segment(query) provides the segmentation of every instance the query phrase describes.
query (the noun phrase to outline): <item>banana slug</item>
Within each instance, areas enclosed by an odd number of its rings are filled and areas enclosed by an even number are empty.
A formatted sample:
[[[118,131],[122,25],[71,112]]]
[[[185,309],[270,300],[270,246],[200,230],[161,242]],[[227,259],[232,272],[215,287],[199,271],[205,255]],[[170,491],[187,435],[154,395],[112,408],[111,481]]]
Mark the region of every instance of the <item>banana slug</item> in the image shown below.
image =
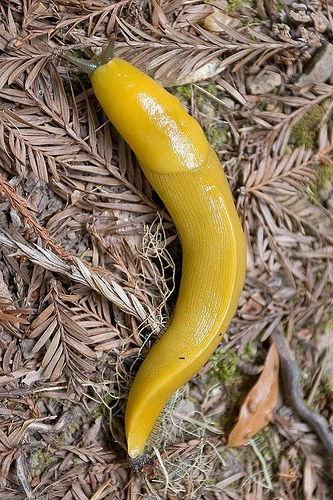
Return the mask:
[[[113,56],[113,48],[111,44],[97,60],[88,61],[64,56],[89,73],[94,92],[106,115],[135,153],[145,175],[166,206],[175,224],[181,241],[183,257],[181,283],[172,321],[168,329],[152,348],[140,367],[129,393],[125,415],[125,429],[129,456],[133,459],[133,463],[144,463],[145,446],[158,416],[173,393],[200,370],[215,350],[235,313],[244,282],[246,262],[245,240],[228,183],[218,158],[208,142],[198,122],[185,111],[178,100],[147,75],[124,60]]]

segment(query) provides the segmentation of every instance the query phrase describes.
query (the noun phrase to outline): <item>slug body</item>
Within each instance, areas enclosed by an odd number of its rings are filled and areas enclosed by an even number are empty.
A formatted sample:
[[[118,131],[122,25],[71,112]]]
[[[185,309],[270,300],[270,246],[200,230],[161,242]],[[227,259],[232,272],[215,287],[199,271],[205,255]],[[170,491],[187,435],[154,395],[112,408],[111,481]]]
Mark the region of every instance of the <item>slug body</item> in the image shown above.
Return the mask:
[[[125,425],[129,457],[136,458],[143,455],[149,435],[161,411],[173,393],[200,370],[215,350],[236,311],[237,303],[244,284],[246,256],[245,241],[228,183],[218,158],[208,143],[198,122],[186,113],[179,101],[148,76],[119,57],[97,67],[90,76],[95,94],[108,118],[134,151],[147,178],[165,204],[175,224],[182,244],[183,258],[181,285],[171,325],[150,351],[139,369],[129,394],[125,417]]]

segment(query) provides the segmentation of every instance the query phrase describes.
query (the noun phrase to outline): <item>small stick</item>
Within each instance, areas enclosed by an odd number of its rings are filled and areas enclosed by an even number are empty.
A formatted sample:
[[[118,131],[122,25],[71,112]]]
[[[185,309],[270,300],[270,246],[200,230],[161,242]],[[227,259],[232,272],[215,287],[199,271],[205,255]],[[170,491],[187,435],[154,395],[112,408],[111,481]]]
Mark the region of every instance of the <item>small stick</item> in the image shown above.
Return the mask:
[[[285,400],[289,407],[293,409],[303,421],[309,425],[321,441],[327,452],[329,458],[333,461],[333,434],[330,430],[327,421],[318,413],[311,410],[305,404],[298,384],[300,370],[291,357],[289,348],[282,332],[281,325],[272,333],[272,337],[276,344],[280,358],[280,371],[282,378],[283,391]]]

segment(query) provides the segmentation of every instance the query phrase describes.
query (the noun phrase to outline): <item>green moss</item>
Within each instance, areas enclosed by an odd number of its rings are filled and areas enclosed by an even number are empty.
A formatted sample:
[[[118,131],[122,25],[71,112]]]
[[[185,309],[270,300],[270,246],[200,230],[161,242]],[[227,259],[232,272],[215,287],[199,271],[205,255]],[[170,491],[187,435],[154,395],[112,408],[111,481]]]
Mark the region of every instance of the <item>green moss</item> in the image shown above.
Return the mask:
[[[215,151],[217,151],[222,148],[227,141],[229,136],[229,129],[225,127],[211,127],[206,130],[207,134],[207,137],[209,142]]]
[[[251,34],[250,36],[251,40],[257,43],[258,41],[259,43],[259,39],[255,34]]]
[[[230,0],[229,2],[229,6],[227,8],[227,12],[231,12],[235,10],[239,10],[239,8],[241,8],[244,2],[244,0]]]
[[[267,102],[264,100],[260,100],[257,105],[258,109],[261,111],[266,111],[267,107]]]
[[[316,395],[316,399],[319,400],[326,399],[330,400],[332,398],[333,388],[333,380],[330,380],[329,377],[325,377],[319,386]]]
[[[320,203],[321,199],[319,191],[327,189],[327,185],[333,178],[333,166],[321,163],[317,170],[317,174],[316,181],[312,184],[310,193],[310,197],[311,201],[316,204]]]
[[[216,84],[210,84],[205,87],[204,87],[206,91],[215,96],[218,94],[218,89]]]
[[[306,353],[307,349],[308,349],[305,343],[303,342],[297,342],[294,347],[296,356],[296,358],[299,357],[299,359],[302,359]],[[303,372],[305,373],[307,369],[305,366]]]
[[[331,180],[333,177],[333,165],[321,164],[318,171],[318,180],[320,184],[320,187],[324,187],[327,181]]]
[[[319,282],[321,279],[323,275],[323,272],[321,271],[317,271],[315,276],[316,280],[316,282]]]
[[[207,94],[199,92],[195,94],[196,105],[201,114],[202,124],[209,142],[215,151],[218,151],[223,148],[229,137],[229,128],[225,126],[219,120],[220,110]],[[213,85],[204,88],[206,91],[213,95],[218,94],[218,89]]]
[[[211,476],[207,476],[205,482],[207,486],[214,486],[216,483],[216,478]]]
[[[317,190],[325,188],[326,184],[333,179],[333,165],[329,165],[321,163],[317,171]]]
[[[250,360],[254,360],[257,356],[258,353],[257,346],[253,341],[250,341],[246,346],[243,353],[241,357],[241,359],[245,361]]]
[[[213,376],[217,377],[224,385],[229,385],[235,382],[238,377],[237,365],[238,361],[238,357],[234,351],[230,350],[224,352],[222,350],[217,353],[211,358],[213,365],[209,373]]]
[[[174,90],[176,94],[179,98],[183,98],[185,100],[189,100],[191,97],[191,89],[190,85],[185,84],[183,85],[175,86],[173,90]]]
[[[96,407],[92,412],[92,416],[95,418],[102,416],[106,418],[109,417],[110,413],[110,409],[114,404],[115,398],[110,394],[106,394],[103,399],[103,402],[96,406]]]
[[[76,421],[68,424],[63,432],[60,433],[55,436],[55,440],[56,440],[58,444],[62,444],[66,445],[71,444],[74,442],[75,438],[75,434],[82,428],[82,424],[80,422]]]
[[[277,1],[275,7],[278,12],[284,12],[285,8],[283,4],[279,1]]]
[[[271,91],[270,93],[274,95],[278,95],[279,93],[279,87],[274,87]]]
[[[279,456],[278,450],[272,449],[271,443],[273,439],[273,432],[271,427],[268,425],[262,429],[255,434],[252,438],[254,442],[257,449],[266,463],[268,468],[267,473],[275,461],[278,460]],[[273,452],[276,451],[276,453]]]
[[[33,477],[37,477],[39,476],[53,463],[54,459],[54,455],[48,452],[45,452],[41,450],[37,450],[31,453],[30,461],[31,473]]]
[[[311,109],[301,116],[301,117],[293,127],[291,132],[290,139],[297,147],[304,145],[305,147],[315,149],[317,143],[319,130],[319,125],[326,112],[327,106],[324,104],[320,105],[315,105],[311,107]]]
[[[212,367],[210,371],[210,374],[217,377],[222,382],[226,385],[230,385],[242,379],[243,377],[237,366],[240,359],[245,362],[253,362],[257,358],[258,354],[257,344],[254,342],[249,342],[244,349],[243,353],[239,356],[235,351],[221,349],[213,355],[211,359],[212,363]]]
[[[299,295],[295,295],[290,299],[290,303],[294,305],[295,306],[299,305],[301,301],[301,297]]]
[[[245,6],[248,5],[252,5],[254,2],[250,0],[230,0],[229,3],[229,5],[227,9],[227,12],[231,12],[240,10],[241,9]]]

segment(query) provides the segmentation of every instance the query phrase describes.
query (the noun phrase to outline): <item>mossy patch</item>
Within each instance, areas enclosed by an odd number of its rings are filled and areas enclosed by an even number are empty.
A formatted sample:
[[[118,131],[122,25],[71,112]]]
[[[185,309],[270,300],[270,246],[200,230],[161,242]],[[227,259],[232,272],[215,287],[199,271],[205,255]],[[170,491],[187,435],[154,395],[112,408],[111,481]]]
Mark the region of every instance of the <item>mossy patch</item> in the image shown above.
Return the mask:
[[[82,434],[82,422],[76,421],[74,421],[69,423],[66,427],[64,431],[56,435],[55,434],[55,439],[58,444],[70,445],[75,442],[78,436]]]
[[[265,460],[265,461],[270,462],[278,457],[274,456],[272,447],[270,446],[270,442],[273,437],[272,429],[268,426],[265,426],[262,430],[258,431],[252,439],[255,441],[256,446]]]
[[[228,140],[229,136],[229,128],[226,123],[222,122],[217,110],[216,104],[212,101],[206,93],[198,93],[196,96],[196,105],[201,114],[201,119],[204,130],[205,130],[207,139],[215,151],[218,151],[222,149]],[[208,92],[215,97],[218,93],[218,90],[215,85],[210,85],[204,89]]]
[[[38,477],[54,462],[55,458],[53,454],[38,449],[32,452],[30,458],[30,465],[31,473],[33,477]]]
[[[100,416],[107,418],[110,414],[110,408],[114,407],[115,397],[108,393],[103,397],[103,402],[97,405],[92,412],[92,417],[96,418]]]
[[[190,100],[192,92],[191,87],[190,85],[186,84],[182,85],[180,85],[173,87],[172,92],[175,95],[181,100],[185,100],[186,101]]]
[[[213,376],[217,377],[224,385],[229,385],[235,382],[238,377],[238,373],[237,364],[239,359],[237,355],[234,351],[230,350],[223,352],[223,350],[213,355],[211,359],[213,365],[209,373]]]
[[[258,356],[257,344],[254,342],[249,342],[245,347],[241,355],[238,355],[235,351],[222,349],[215,353],[211,358],[212,366],[209,373],[213,376],[217,377],[224,385],[230,385],[236,382],[241,381],[244,377],[238,366],[239,361],[250,362],[254,362]]]
[[[317,171],[317,189],[324,189],[326,188],[326,184],[332,181],[333,177],[333,165],[329,165],[327,164],[321,163]]]
[[[216,95],[220,92],[219,91],[216,84],[210,84],[204,87],[204,88],[206,91],[214,96],[218,96]]]
[[[229,5],[227,9],[227,12],[231,13],[232,12],[240,10],[245,7],[250,6],[254,4],[254,2],[250,0],[230,0],[229,3]]]
[[[315,182],[311,185],[311,189],[310,193],[311,199],[314,203],[320,203],[322,200],[323,193],[328,192],[329,194],[331,189],[331,185],[333,182],[333,166],[321,163],[317,169],[317,176]]]
[[[257,344],[255,342],[251,341],[245,346],[245,348],[241,357],[242,360],[245,361],[251,361],[253,362],[256,358],[258,354]]]
[[[208,96],[218,97],[220,96],[229,97],[228,93],[219,90],[216,84],[212,83],[202,87],[203,92],[195,92],[195,104],[200,112],[201,114],[200,121],[206,134],[207,139],[215,151],[218,151],[222,149],[228,140],[230,135],[229,128],[225,123],[221,123],[221,119],[218,110],[219,108],[213,100]],[[192,89],[190,84],[174,86],[171,91],[183,104],[185,108],[189,107],[192,96]]]
[[[326,104],[320,105],[315,105],[310,108],[310,110],[303,114],[297,122],[293,127],[290,136],[290,140],[295,146],[299,147],[304,145],[307,148],[315,149],[317,144],[319,131],[319,126],[326,112]]]
[[[211,145],[215,151],[217,151],[221,149],[228,140],[229,136],[229,128],[221,126],[211,126],[206,130],[207,134],[208,140]]]

